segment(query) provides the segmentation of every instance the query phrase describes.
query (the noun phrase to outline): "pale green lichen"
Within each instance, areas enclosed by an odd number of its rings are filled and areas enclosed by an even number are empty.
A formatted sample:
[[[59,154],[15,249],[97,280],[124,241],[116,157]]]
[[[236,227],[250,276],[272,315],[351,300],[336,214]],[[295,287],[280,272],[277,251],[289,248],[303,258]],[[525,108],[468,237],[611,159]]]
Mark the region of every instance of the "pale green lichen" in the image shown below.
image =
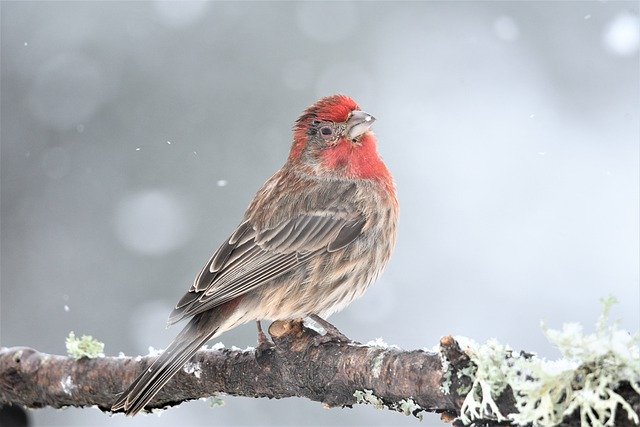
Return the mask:
[[[444,371],[442,383],[440,386],[440,390],[446,395],[450,394],[451,380],[451,376],[452,372],[451,371],[448,367],[444,365],[444,362],[449,362],[444,359],[443,360],[443,373]]]
[[[396,403],[391,403],[389,406],[385,404],[383,400],[374,394],[372,390],[365,389],[363,390],[357,390],[352,394],[356,399],[356,403],[361,404],[372,404],[376,409],[381,410],[385,408],[390,408],[399,411],[408,416],[412,415],[421,420],[423,419],[422,411],[425,410],[411,398],[403,399]]]
[[[421,421],[423,420],[423,413],[422,415],[423,408],[419,405],[414,402],[411,398],[401,400],[398,404],[398,409],[403,413],[408,416],[413,415]]]
[[[505,362],[506,358],[511,355],[511,351],[506,347],[491,339],[485,344],[477,348],[468,348],[467,353],[476,368],[475,374],[471,374],[473,379],[471,389],[465,397],[461,410],[461,419],[466,425],[475,419],[492,418],[505,422],[507,419],[500,411],[494,400],[494,396],[499,396],[508,385],[508,378],[507,366]]]
[[[95,340],[92,336],[84,335],[78,339],[75,335],[73,331],[71,331],[66,339],[66,344],[67,354],[75,359],[104,357],[104,345],[102,342]]]
[[[221,398],[218,396],[210,396],[208,400],[210,407],[218,407],[223,406],[225,405],[225,401]]]
[[[352,394],[356,398],[356,402],[360,404],[372,404],[376,409],[381,410],[385,408],[385,405],[382,399],[374,395],[372,390],[365,389],[363,390],[357,390]]]
[[[442,381],[440,385],[440,390],[446,395],[450,394],[451,385],[451,380],[452,372],[450,368],[450,362],[446,356],[443,352],[442,346],[438,345],[438,347],[434,352],[439,354],[442,365],[442,370],[443,374]],[[424,352],[428,350],[423,349]]]
[[[469,378],[472,382],[474,381],[477,369],[477,366],[471,364],[457,371],[457,376],[459,380],[465,377]],[[464,395],[470,392],[472,388],[472,385],[462,385],[455,390],[460,395]]]
[[[385,354],[385,352],[381,352],[380,354],[375,357],[372,363],[372,371],[371,371],[374,378],[378,378],[380,376],[382,369],[382,365],[384,360]]]
[[[550,361],[531,355],[513,354],[509,348],[493,340],[481,346],[467,348],[466,352],[477,369],[475,373],[468,372],[462,375],[472,374],[473,384],[463,403],[461,421],[469,425],[474,419],[487,418],[510,421],[516,424],[546,427],[559,424],[564,417],[577,411],[583,426],[601,427],[614,425],[616,415],[619,410],[625,411],[627,418],[635,424],[640,424],[638,415],[627,401],[614,390],[623,382],[629,382],[634,391],[640,394],[640,334],[632,335],[618,328],[618,323],[609,324],[609,314],[615,299],[610,297],[603,300],[603,312],[598,321],[595,333],[585,334],[579,324],[565,324],[562,330],[552,330],[543,325],[545,336],[561,351],[562,359]],[[512,389],[518,413],[502,415],[494,401],[508,386]]]

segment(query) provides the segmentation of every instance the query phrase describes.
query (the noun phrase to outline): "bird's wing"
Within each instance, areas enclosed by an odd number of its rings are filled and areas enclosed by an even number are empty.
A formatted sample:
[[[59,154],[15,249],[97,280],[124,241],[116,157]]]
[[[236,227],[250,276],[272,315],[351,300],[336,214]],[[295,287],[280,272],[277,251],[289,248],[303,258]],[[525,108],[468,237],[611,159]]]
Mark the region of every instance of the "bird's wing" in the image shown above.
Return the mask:
[[[296,267],[323,252],[332,252],[340,249],[351,243],[361,232],[366,220],[362,214],[334,210],[308,213],[283,221],[274,227],[258,230],[248,220],[242,223],[206,264],[190,289],[177,304],[169,319],[169,324],[220,305],[250,291],[273,279],[290,271]]]

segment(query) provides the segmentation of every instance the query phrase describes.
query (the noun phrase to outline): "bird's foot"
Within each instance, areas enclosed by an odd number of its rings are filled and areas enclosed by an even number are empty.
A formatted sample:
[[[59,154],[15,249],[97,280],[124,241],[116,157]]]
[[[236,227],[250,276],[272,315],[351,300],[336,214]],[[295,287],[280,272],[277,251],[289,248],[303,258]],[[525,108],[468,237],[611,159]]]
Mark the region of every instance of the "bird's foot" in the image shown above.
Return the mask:
[[[256,357],[260,357],[264,352],[273,348],[275,344],[269,340],[264,332],[263,332],[260,321],[257,321],[258,334],[257,341],[258,345],[256,349]]]
[[[348,343],[353,341],[339,331],[340,330],[330,323],[317,315],[313,314],[308,317],[320,325],[325,331],[325,335],[319,335],[314,338],[314,343],[318,345],[331,342],[338,343]]]

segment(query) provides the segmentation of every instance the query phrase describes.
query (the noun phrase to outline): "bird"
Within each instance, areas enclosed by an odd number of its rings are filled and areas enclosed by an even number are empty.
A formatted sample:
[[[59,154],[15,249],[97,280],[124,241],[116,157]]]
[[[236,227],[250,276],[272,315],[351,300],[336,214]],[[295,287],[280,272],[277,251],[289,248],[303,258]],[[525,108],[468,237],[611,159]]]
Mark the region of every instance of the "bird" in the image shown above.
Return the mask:
[[[267,321],[312,318],[325,329],[325,336],[343,338],[338,329],[324,319],[341,310],[362,295],[384,270],[395,247],[399,209],[394,178],[378,153],[376,137],[371,128],[376,118],[362,110],[354,100],[346,95],[337,94],[322,98],[306,109],[294,123],[291,148],[284,165],[261,187],[248,207],[240,224],[206,263],[190,287],[170,314],[167,326],[189,319],[186,325],[166,349],[118,398],[111,409],[132,416],[144,409],[159,391],[207,341],[239,325],[256,321],[258,328],[258,340],[261,346],[267,342],[259,321]]]

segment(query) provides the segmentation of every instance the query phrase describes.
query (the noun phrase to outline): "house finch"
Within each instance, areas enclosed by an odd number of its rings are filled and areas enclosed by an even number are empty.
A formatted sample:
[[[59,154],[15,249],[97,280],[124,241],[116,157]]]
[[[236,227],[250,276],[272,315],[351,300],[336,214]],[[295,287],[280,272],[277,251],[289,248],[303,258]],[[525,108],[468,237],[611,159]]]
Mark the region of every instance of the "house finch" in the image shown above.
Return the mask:
[[[258,321],[310,317],[322,324],[329,335],[340,333],[322,318],[342,309],[361,295],[383,270],[395,245],[398,208],[393,178],[377,152],[375,135],[369,130],[375,118],[362,111],[351,98],[341,95],[334,95],[320,100],[306,110],[295,122],[292,147],[285,165],[263,185],[246,211],[242,222],[206,264],[188,291],[177,304],[168,321],[170,325],[186,318],[191,319],[166,350],[130,386],[111,408],[133,416],[142,409],[170,379],[207,341],[241,324],[257,320],[261,346],[266,340]]]

